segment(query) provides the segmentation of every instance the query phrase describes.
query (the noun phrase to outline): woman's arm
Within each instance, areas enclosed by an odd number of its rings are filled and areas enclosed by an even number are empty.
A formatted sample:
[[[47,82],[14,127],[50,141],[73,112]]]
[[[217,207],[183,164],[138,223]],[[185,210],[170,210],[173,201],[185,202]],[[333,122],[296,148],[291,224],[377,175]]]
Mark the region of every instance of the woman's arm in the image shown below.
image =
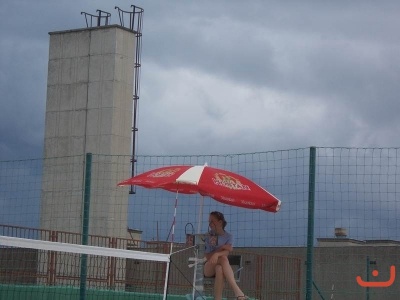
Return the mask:
[[[230,244],[226,244],[222,246],[216,251],[220,250],[219,251],[225,250],[229,252],[233,251],[233,246]]]
[[[233,249],[232,245],[228,244],[225,244],[216,250],[207,254],[206,254],[205,258],[206,256],[207,261],[211,261],[211,262],[215,259],[214,264],[220,256],[228,256],[229,254]]]

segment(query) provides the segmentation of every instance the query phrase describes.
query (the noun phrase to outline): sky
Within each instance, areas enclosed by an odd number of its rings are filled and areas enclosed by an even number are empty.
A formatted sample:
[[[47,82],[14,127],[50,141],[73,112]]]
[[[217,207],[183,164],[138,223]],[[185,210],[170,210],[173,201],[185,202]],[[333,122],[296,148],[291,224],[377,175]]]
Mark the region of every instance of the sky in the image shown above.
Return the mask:
[[[81,12],[96,14],[97,8],[111,13],[111,24],[119,24],[116,6],[129,11],[132,3],[144,9],[138,129],[137,155],[204,155],[249,153],[310,147],[399,147],[400,113],[400,36],[399,1],[381,0],[326,1],[262,0],[246,1],[224,0],[217,1],[149,0],[126,1],[94,0],[0,0],[0,160],[17,160],[43,157],[43,152],[49,40],[49,32],[85,28],[85,19]],[[397,232],[388,237],[398,237],[398,204],[395,208],[384,210],[389,215],[374,216],[389,225],[375,226],[378,230],[389,227]],[[279,221],[292,220],[291,214],[297,210],[297,198],[283,197],[287,207],[277,214]],[[340,224],[331,216],[332,227],[326,226],[327,230],[337,226],[360,228],[352,224],[354,208],[350,207],[343,214],[346,224]],[[371,220],[368,214],[357,219]],[[286,230],[299,227],[292,224]],[[383,192],[382,201],[389,194]],[[322,215],[321,223],[326,221]]]
[[[0,0],[0,160],[9,159],[39,158],[43,156],[43,150],[49,40],[49,32],[86,27],[82,11],[95,15],[97,8],[111,13],[111,25],[119,22],[115,6],[128,11],[132,3],[144,9],[139,109],[138,114],[138,155],[151,155],[249,153],[260,151],[291,149],[311,146],[326,147],[397,147],[400,127],[400,83],[400,36],[399,1],[235,1],[231,0],[213,1],[138,1],[40,0],[34,1]]]

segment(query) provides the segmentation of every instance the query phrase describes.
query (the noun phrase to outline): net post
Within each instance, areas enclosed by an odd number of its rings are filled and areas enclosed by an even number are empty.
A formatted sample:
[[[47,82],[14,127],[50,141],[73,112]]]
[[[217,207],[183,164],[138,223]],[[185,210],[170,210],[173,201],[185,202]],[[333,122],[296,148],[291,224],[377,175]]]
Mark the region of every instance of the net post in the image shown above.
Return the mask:
[[[92,153],[86,153],[85,168],[84,195],[82,229],[82,245],[88,245],[89,225],[90,196],[91,182]],[[81,268],[80,281],[80,300],[86,300],[86,291],[87,269],[87,254],[81,254],[81,263],[80,270]]]
[[[316,168],[316,147],[310,147],[309,170],[309,180],[308,203],[308,223],[307,246],[306,274],[306,300],[312,300],[313,276],[312,272],[313,260],[313,253],[314,229],[314,222],[315,190]]]
[[[167,263],[165,276],[164,285],[163,296],[163,300],[166,300],[167,298],[168,290],[168,286],[170,267],[170,259]],[[171,258],[171,254],[169,254],[170,256]]]

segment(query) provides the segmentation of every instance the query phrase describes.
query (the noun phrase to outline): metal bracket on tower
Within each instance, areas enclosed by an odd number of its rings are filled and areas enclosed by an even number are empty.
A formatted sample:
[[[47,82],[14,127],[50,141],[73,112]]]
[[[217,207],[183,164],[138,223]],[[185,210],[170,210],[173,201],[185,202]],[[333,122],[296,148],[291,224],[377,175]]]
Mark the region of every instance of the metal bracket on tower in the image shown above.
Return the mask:
[[[111,13],[106,12],[101,10],[97,10],[95,11],[99,14],[95,15],[84,12],[81,12],[81,16],[83,14],[85,17],[86,25],[88,28],[93,27],[105,26],[109,25],[111,17]]]

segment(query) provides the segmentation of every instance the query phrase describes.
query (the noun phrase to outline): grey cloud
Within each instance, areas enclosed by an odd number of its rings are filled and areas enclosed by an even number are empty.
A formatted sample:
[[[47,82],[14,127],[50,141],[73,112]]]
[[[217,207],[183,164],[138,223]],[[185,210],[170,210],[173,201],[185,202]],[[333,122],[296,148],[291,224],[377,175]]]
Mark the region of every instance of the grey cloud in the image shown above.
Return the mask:
[[[350,2],[290,1],[253,1],[244,5],[242,1],[206,1],[198,2],[176,1],[138,1],[134,4],[144,8],[144,14],[140,119],[152,118],[154,125],[164,124],[165,130],[155,130],[146,121],[139,124],[140,147],[169,152],[238,151],[290,147],[313,145],[389,146],[397,143],[395,138],[400,126],[398,121],[399,67],[398,49],[400,37],[397,33],[399,22],[397,14],[400,4],[396,1],[354,1]],[[33,5],[28,1],[3,1],[0,5],[0,33],[2,37],[0,51],[0,91],[2,108],[0,122],[2,154],[41,156],[48,57],[48,32],[85,27],[85,21],[80,12],[96,13],[96,8],[112,12],[112,23],[119,23],[114,5],[129,10],[131,6],[124,1],[60,1],[56,2],[40,0]],[[242,130],[225,136],[208,130],[227,125],[227,112],[211,98],[202,101],[202,128],[193,128],[190,136],[184,128],[173,134],[193,137],[193,144],[179,145],[179,136],[174,139],[163,139],[180,125],[178,118],[167,109],[161,113],[154,113],[170,94],[175,94],[176,103],[201,101],[214,93],[206,85],[189,87],[194,91],[185,97],[171,89],[177,70],[185,70],[194,76],[200,74],[231,83],[233,88],[220,91],[221,101],[229,102],[235,87],[246,87],[254,91],[254,97],[266,97],[263,90],[272,90],[277,95],[283,94],[296,100],[288,103],[293,110],[303,113],[305,108],[320,107],[314,119],[283,117],[278,127],[271,128],[264,126],[249,129],[246,124],[247,119],[261,118],[250,111],[236,117]],[[278,111],[266,110],[265,119],[283,112],[283,101]],[[168,69],[170,76],[156,79],[152,71],[157,72]],[[255,104],[246,98],[242,105],[250,107]],[[209,146],[204,148],[198,140],[206,140]],[[163,131],[163,137],[148,136]],[[232,136],[241,137],[233,141]]]

